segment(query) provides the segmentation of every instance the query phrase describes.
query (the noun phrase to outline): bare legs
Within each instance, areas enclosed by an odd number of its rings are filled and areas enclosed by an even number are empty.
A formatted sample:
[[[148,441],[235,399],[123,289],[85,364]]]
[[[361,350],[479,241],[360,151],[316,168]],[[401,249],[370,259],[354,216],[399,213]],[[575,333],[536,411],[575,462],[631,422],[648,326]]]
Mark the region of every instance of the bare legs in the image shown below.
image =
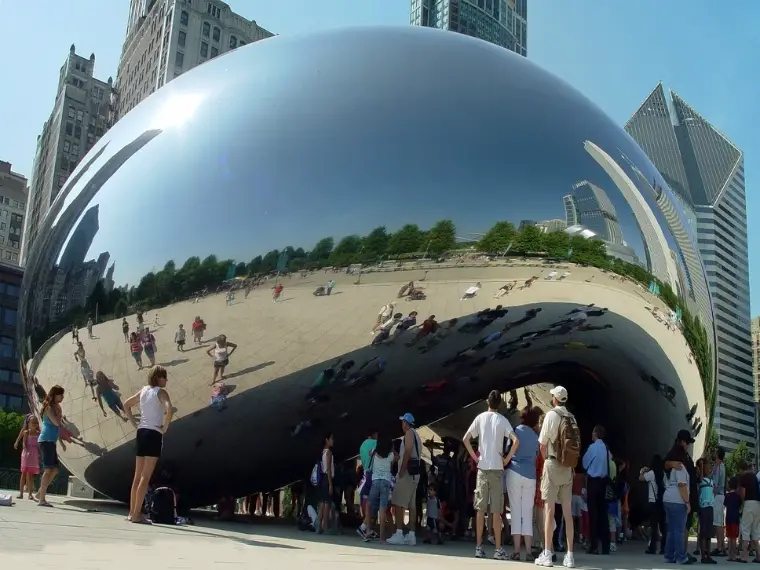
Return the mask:
[[[33,498],[34,490],[34,474],[30,473],[26,473],[22,472],[20,478],[20,482],[18,499],[22,499],[24,497],[24,493],[25,489],[27,490],[30,498]]]
[[[154,470],[158,460],[158,457],[136,457],[135,466],[135,472],[132,485],[130,499],[130,509],[129,520],[136,522],[142,521],[142,508],[144,499]]]
[[[46,495],[47,489],[49,485],[58,473],[58,467],[52,468],[45,468],[40,484],[39,490],[37,496],[40,504],[44,505],[48,504],[46,500]]]

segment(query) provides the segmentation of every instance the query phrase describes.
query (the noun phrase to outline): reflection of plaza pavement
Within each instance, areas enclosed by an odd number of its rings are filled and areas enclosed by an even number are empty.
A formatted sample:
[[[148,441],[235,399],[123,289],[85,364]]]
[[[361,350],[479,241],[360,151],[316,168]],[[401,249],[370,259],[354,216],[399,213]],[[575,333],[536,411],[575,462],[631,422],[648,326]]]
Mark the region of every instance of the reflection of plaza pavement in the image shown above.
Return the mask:
[[[499,303],[517,307],[507,315],[506,320],[521,318],[527,305],[546,307],[535,320],[505,334],[501,342],[547,326],[576,305],[591,303],[610,309],[603,322],[614,324],[612,329],[563,335],[538,342],[523,358],[506,361],[521,369],[549,361],[574,360],[594,368],[608,380],[615,398],[625,398],[628,413],[669,415],[669,434],[683,427],[683,415],[690,405],[698,402],[703,415],[703,396],[698,371],[686,361],[687,348],[680,333],[669,331],[644,308],[654,300],[644,289],[633,283],[616,281],[594,269],[571,267],[571,274],[564,282],[537,281],[532,287],[495,300],[491,297],[504,282],[542,274],[539,267],[462,268],[430,271],[424,284],[427,300],[410,302],[395,299],[401,282],[422,277],[422,270],[362,275],[362,286],[352,285],[357,277],[331,273],[286,279],[282,302],[272,304],[269,289],[253,290],[246,301],[240,291],[234,306],[226,307],[223,295],[210,296],[197,303],[185,302],[159,309],[160,327],[154,332],[158,345],[157,361],[170,369],[169,391],[177,411],[175,423],[186,420],[199,431],[182,453],[191,453],[200,444],[197,435],[207,436],[215,424],[234,430],[237,420],[256,423],[273,413],[290,427],[298,423],[300,417],[294,407],[299,405],[321,366],[353,351],[363,351],[356,363],[381,354],[389,363],[380,383],[369,388],[369,398],[388,398],[388,388],[401,390],[405,382],[420,385],[433,379],[431,369],[442,357],[450,357],[484,335],[457,334],[447,339],[444,355],[443,344],[424,356],[404,346],[382,347],[374,352],[366,348],[372,339],[370,332],[380,306],[394,300],[397,312],[419,311],[420,320],[433,313],[441,323],[452,317],[462,317]],[[70,334],[52,346],[35,373],[46,389],[57,383],[67,388],[64,412],[81,433],[88,446],[70,445],[63,455],[70,470],[81,475],[99,449],[112,450],[133,438],[134,430],[109,412],[105,417],[85,386],[74,358]],[[227,384],[235,386],[229,405],[246,392],[278,378],[291,377],[288,389],[260,390],[245,410],[209,418],[216,424],[193,423],[200,410],[208,410],[212,367],[205,348],[199,350],[190,341],[185,352],[177,352],[173,340],[179,322],[188,328],[197,314],[208,324],[206,339],[222,333],[240,346],[230,360]],[[116,382],[124,399],[145,384],[145,372],[138,372],[121,332],[119,319],[95,326],[95,339],[87,340],[85,331],[80,332],[92,370],[102,370]],[[639,378],[644,371],[675,387],[677,376],[686,380],[685,393],[677,391],[678,414],[673,414],[669,403]],[[331,297],[314,297],[311,290],[331,277],[337,284]],[[562,344],[572,340],[602,346],[603,350],[561,350]],[[481,281],[484,287],[473,300],[460,301],[461,293],[476,281]],[[399,395],[398,401],[381,400],[390,406],[386,413],[391,417],[409,402]],[[660,345],[668,356],[652,349],[652,341]],[[152,324],[155,312],[148,312],[145,323]],[[437,418],[454,410],[442,410]],[[496,323],[488,332],[501,328]]]
[[[123,570],[135,568],[201,570],[212,568],[308,568],[312,570],[325,570],[365,568],[370,563],[374,570],[394,570],[402,566],[413,567],[417,570],[457,570],[502,564],[473,558],[472,541],[447,542],[443,546],[418,544],[415,548],[364,544],[351,529],[345,529],[344,535],[327,537],[296,530],[294,523],[272,524],[221,523],[200,518],[192,527],[146,526],[129,524],[124,521],[126,510],[105,502],[73,500],[51,497],[56,509],[41,509],[28,501],[0,510],[0,547],[4,568],[54,568],[61,570]],[[579,568],[631,570],[663,566],[659,557],[646,557],[642,542],[631,542],[620,547],[620,551],[612,556],[594,557],[580,553],[575,556]],[[521,568],[533,568],[534,564],[520,563]],[[83,512],[94,508],[99,512]]]

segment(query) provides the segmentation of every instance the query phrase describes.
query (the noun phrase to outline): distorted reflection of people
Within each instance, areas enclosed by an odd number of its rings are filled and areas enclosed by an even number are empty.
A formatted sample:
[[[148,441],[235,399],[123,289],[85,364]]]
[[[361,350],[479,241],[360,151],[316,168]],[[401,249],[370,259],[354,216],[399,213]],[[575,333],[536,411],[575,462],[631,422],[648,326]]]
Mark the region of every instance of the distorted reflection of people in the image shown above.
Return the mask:
[[[86,361],[86,352],[82,342],[77,340],[77,348],[74,354],[75,361],[79,362]]]
[[[663,496],[665,489],[664,461],[660,455],[655,454],[647,467],[643,466],[640,472],[639,480],[647,484],[648,504],[648,515],[650,530],[649,545],[645,552],[649,554],[657,554],[664,555],[665,540],[667,535],[665,513],[663,505]]]
[[[95,388],[94,389],[95,383],[94,373],[89,364],[86,360],[80,360],[80,373],[81,373],[85,383],[85,388],[89,387],[91,392],[93,401],[97,400],[96,399]]]
[[[40,428],[39,421],[35,415],[28,415],[24,425],[14,445],[14,449],[18,449],[21,445],[21,454],[20,471],[21,473],[18,499],[22,499],[26,488],[30,500],[34,499],[35,478],[39,473],[40,456],[39,449],[38,438],[40,434]]]
[[[145,355],[148,359],[151,366],[155,366],[155,353],[157,350],[156,340],[154,336],[150,331],[149,327],[146,327],[142,336],[142,340],[143,350]]]
[[[132,332],[130,335],[130,352],[138,367],[138,370],[143,370],[143,365],[142,358],[143,346],[140,338],[136,332]]]
[[[184,347],[186,339],[186,332],[184,328],[183,324],[179,324],[178,329],[175,333],[174,341],[175,341],[178,351],[184,351]]]
[[[200,345],[203,341],[203,336],[206,329],[206,323],[197,315],[194,319],[192,326],[192,330],[194,343]]]
[[[471,286],[467,289],[465,291],[460,300],[465,300],[474,298],[482,287],[481,283],[477,282],[475,285]]]
[[[129,342],[129,329],[130,327],[128,322],[126,318],[122,318],[122,330],[124,337],[125,343]]]
[[[391,302],[383,306],[378,313],[375,324],[374,325],[372,331],[373,334],[384,324],[393,317],[393,311],[395,307],[395,303]]]
[[[143,501],[157,463],[161,455],[164,435],[172,419],[173,411],[170,397],[166,389],[167,379],[167,370],[161,366],[153,366],[148,373],[148,384],[124,402],[125,411],[129,420],[137,429],[135,440],[135,468],[130,497],[130,511],[128,520],[134,523],[150,524],[150,520],[142,517]],[[140,415],[139,424],[135,418],[131,409],[139,405]]]
[[[273,293],[272,298],[274,303],[278,302],[284,288],[284,287],[281,283],[277,283],[273,288]]]
[[[396,313],[392,318],[384,322],[380,327],[376,329],[377,333],[370,346],[374,347],[385,342],[389,339],[392,329],[397,325],[401,323],[403,317],[402,313]]]
[[[225,379],[224,371],[229,362],[229,358],[237,348],[236,344],[227,340],[226,336],[222,334],[217,337],[215,345],[207,350],[207,355],[213,360],[213,374],[210,386],[216,382],[218,376],[221,381]]]
[[[96,384],[96,395],[99,406],[104,416],[107,416],[103,403],[105,402],[112,412],[125,422],[129,420],[124,411],[124,407],[120,397],[116,391],[116,387],[113,381],[106,376],[102,371],[98,371],[95,376]]]
[[[78,328],[77,324],[72,324],[71,327],[72,339],[72,343],[76,344],[77,343],[79,342],[79,337]]]
[[[415,336],[410,341],[406,343],[406,346],[413,346],[422,339],[427,336],[434,333],[439,329],[439,325],[436,319],[435,315],[430,315],[417,330]]]
[[[91,318],[88,318],[88,320],[86,326],[88,332],[88,336],[91,340],[93,337],[93,322]]]
[[[60,466],[57,451],[57,443],[61,436],[61,429],[63,421],[63,415],[61,407],[65,392],[61,386],[55,385],[48,392],[41,409],[42,425],[38,439],[38,443],[44,472],[40,484],[37,497],[39,506],[46,507],[54,506],[46,500],[47,489],[58,472]],[[61,447],[65,451],[65,444],[61,440]]]

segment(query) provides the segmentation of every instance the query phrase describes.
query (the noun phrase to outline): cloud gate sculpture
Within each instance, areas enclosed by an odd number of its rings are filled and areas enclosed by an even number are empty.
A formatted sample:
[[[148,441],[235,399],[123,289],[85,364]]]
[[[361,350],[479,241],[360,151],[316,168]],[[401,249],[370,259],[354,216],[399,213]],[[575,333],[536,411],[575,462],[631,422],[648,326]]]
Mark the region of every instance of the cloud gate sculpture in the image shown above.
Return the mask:
[[[177,414],[165,437],[163,461],[172,466],[176,482],[192,505],[212,504],[222,492],[238,495],[271,490],[308,475],[327,429],[336,432],[336,457],[350,459],[371,426],[396,437],[400,413],[412,412],[422,426],[441,420],[497,388],[506,393],[529,386],[534,398],[546,405],[551,384],[566,385],[586,438],[595,422],[606,424],[612,446],[636,463],[668,448],[677,429],[693,429],[700,450],[708,430],[715,389],[712,308],[687,209],[625,132],[581,94],[523,57],[470,37],[417,28],[368,28],[272,38],[234,51],[174,79],[126,115],[88,152],[61,190],[31,251],[24,279],[20,337],[29,401],[38,410],[37,392],[59,383],[67,390],[63,408],[74,443],[60,454],[69,471],[109,497],[127,499],[133,466],[135,429],[96,397],[96,388],[76,358],[71,326],[77,327],[90,369],[111,379],[124,400],[146,383],[146,370],[139,370],[122,329],[122,316],[134,333],[138,311],[157,341],[156,361],[169,369],[168,389]],[[220,334],[236,344],[222,384],[213,385],[213,364],[207,352]],[[206,324],[201,344],[194,342],[193,325],[197,316]],[[174,343],[179,324],[188,332],[183,352]],[[285,287],[274,303],[273,287]],[[94,320],[91,337],[84,325]]]

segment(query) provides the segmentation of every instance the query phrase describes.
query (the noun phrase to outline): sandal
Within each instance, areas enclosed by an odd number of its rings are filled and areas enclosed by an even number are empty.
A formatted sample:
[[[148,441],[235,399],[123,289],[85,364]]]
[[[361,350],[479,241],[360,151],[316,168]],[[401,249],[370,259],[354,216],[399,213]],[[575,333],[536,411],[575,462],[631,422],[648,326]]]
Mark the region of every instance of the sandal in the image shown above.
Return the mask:
[[[53,507],[53,504],[52,504],[45,500],[46,501],[42,501],[38,502],[38,506],[43,507]]]
[[[152,521],[146,518],[141,518],[139,519],[129,521],[134,524],[151,525],[153,524]]]
[[[520,561],[521,559],[520,553],[518,552],[514,552],[509,556],[509,560],[514,561]]]

